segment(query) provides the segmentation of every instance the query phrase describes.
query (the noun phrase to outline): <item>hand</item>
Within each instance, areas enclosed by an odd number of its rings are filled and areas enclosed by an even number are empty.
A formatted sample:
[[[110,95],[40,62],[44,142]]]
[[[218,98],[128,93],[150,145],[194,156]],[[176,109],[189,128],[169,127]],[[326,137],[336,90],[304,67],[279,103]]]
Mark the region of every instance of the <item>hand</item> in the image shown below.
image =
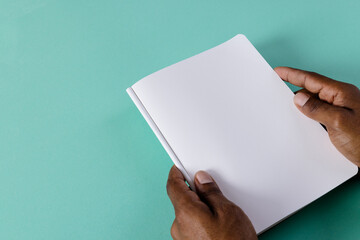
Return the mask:
[[[176,216],[171,229],[171,236],[176,240],[192,239],[211,240],[230,240],[235,239],[239,240],[244,239],[248,240],[257,239],[257,235],[249,219],[241,209],[224,197],[213,178],[205,172],[201,171],[196,174],[195,183],[197,194],[188,187],[182,174],[174,165],[170,171],[167,184],[167,191],[174,207]]]
[[[274,69],[280,77],[285,81],[289,82],[294,85],[305,88],[297,93],[294,98],[294,102],[297,107],[302,113],[326,126],[330,139],[337,149],[348,159],[360,167],[360,90],[355,86],[350,84],[337,81],[315,73],[286,67],[278,67]]]

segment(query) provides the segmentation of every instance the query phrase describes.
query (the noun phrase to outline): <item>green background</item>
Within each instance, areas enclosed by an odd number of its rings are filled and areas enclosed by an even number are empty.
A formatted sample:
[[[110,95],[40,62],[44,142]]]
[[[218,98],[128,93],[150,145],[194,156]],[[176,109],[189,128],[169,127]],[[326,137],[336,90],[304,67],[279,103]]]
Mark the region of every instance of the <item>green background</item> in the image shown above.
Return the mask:
[[[272,66],[286,65],[319,72],[334,78],[360,86],[360,29],[360,1],[312,1],[200,0],[110,0],[106,1],[82,0],[62,1],[48,0],[0,0],[0,239],[8,240],[19,239],[170,239],[170,228],[174,215],[165,188],[168,171],[172,164],[170,159],[124,90],[146,75],[226,41],[238,33],[244,33]],[[358,239],[360,235],[360,181],[354,178],[262,235],[259,239]]]

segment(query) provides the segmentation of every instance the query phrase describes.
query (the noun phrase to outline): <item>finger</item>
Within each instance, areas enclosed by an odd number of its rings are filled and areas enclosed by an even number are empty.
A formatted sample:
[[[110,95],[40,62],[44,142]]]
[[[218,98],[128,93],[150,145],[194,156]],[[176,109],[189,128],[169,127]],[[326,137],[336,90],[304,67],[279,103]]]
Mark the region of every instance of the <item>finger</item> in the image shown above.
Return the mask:
[[[170,171],[169,174],[167,184],[167,192],[170,199],[174,207],[175,211],[179,208],[193,203],[193,202],[200,201],[199,197],[197,196],[195,192],[191,191],[190,189],[185,182],[185,179],[181,172],[175,167],[177,166],[173,166]]]
[[[172,225],[171,228],[170,232],[173,239],[174,240],[179,239],[179,230],[178,225],[176,221],[177,220],[175,220]]]
[[[301,89],[293,93],[295,94],[295,95],[300,92],[310,95],[310,97],[313,97],[318,99],[317,94],[312,93],[305,89]],[[321,123],[322,127],[327,131],[327,129],[325,125],[326,124]]]
[[[344,116],[348,114],[349,110],[344,108],[332,105],[326,102],[319,99],[313,94],[305,90],[300,90],[294,97],[294,103],[302,113],[308,117],[325,125],[327,129],[330,128],[339,128],[338,119],[339,121],[339,116]]]
[[[214,180],[207,172],[204,171],[200,171],[196,173],[195,178],[195,185],[197,192],[199,196],[209,207],[215,213],[222,209],[225,203],[229,202],[222,193],[218,186]]]
[[[354,100],[354,96],[357,95],[359,90],[354,86],[350,84],[337,81],[321,75],[316,73],[301,70],[292,68],[284,67],[278,67],[274,69],[280,77],[285,81],[297,86],[302,87],[313,93],[318,94],[320,99],[334,105],[342,107],[353,108],[358,106],[360,104]]]

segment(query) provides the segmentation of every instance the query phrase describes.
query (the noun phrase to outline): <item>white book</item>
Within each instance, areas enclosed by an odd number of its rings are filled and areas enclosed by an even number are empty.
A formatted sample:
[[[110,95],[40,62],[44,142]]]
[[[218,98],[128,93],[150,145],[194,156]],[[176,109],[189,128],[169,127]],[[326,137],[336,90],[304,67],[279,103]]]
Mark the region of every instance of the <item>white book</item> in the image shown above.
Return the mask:
[[[356,174],[359,169],[339,153],[330,141],[327,133],[320,124],[304,116],[295,106],[293,102],[294,94],[257,51],[244,35],[238,35],[225,43],[154,73],[142,79],[126,90],[164,147],[174,163],[181,171],[192,188],[195,173],[200,170],[208,171],[217,182],[225,196],[244,210],[252,222],[258,234],[320,197]]]

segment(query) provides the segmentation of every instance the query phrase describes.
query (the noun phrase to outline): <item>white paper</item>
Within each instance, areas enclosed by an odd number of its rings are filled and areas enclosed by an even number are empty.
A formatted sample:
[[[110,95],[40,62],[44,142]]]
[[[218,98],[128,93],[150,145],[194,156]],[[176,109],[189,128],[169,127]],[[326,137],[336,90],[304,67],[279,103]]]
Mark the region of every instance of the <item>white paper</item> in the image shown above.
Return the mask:
[[[331,143],[325,130],[316,122],[302,115],[293,104],[293,93],[266,62],[251,44],[244,35],[238,35],[232,39],[214,48],[166,68],[148,76],[133,85],[131,90],[140,103],[144,108],[142,113],[154,130],[173,160],[186,176],[188,181],[192,181],[195,173],[200,170],[208,171],[214,178],[225,195],[245,211],[259,233],[318,198],[356,174],[357,168],[338,152]]]

